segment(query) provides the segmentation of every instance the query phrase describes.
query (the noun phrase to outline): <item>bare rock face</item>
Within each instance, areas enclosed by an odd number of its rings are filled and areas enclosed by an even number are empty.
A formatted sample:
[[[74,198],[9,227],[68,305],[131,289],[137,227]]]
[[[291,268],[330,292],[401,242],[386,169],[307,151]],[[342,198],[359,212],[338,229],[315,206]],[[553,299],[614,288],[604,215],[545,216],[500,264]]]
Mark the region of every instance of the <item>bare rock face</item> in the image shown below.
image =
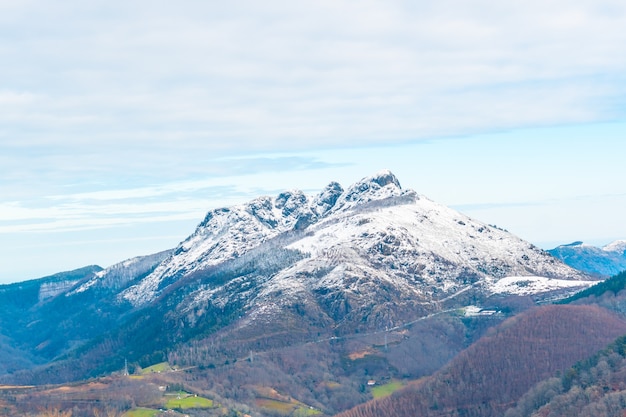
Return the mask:
[[[574,291],[592,284],[590,277],[563,264],[544,251],[507,232],[475,220],[417,194],[414,190],[403,190],[397,178],[390,171],[381,171],[344,189],[338,183],[331,183],[317,196],[307,196],[299,190],[286,191],[275,197],[259,197],[246,204],[210,211],[192,234],[147,276],[120,293],[118,300],[127,301],[138,307],[147,305],[176,288],[179,292],[186,288],[185,301],[176,311],[194,323],[205,312],[217,306],[237,305],[241,312],[241,326],[268,321],[298,305],[324,322],[340,321],[351,329],[357,321],[365,327],[391,323],[442,309],[468,305],[470,299],[479,302],[495,295],[517,294],[541,298]]]

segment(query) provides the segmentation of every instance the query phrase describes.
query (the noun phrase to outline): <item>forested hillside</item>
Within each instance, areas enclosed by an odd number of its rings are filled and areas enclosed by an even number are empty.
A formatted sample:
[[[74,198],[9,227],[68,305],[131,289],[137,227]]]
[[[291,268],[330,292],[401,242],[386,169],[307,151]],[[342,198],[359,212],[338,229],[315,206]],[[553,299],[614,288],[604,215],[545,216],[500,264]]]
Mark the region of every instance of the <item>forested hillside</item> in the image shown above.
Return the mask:
[[[562,304],[572,303],[581,300],[585,303],[592,303],[597,302],[599,298],[605,295],[610,296],[617,296],[620,292],[626,288],[626,270],[604,281],[602,281],[559,302]]]
[[[516,407],[509,410],[505,413],[505,417],[524,417],[537,416],[566,417],[575,415],[579,417],[622,417],[626,411],[626,336],[622,336],[606,349],[589,359],[580,362],[566,371],[559,377],[554,377],[540,382],[521,398]]]
[[[609,416],[622,417],[626,409],[626,336],[622,336],[608,347],[590,358],[583,360],[561,374],[540,382],[530,389],[520,400],[517,405],[506,412],[506,417],[539,416],[547,415],[554,417],[575,415],[601,417]],[[560,302],[581,305],[598,305],[624,315],[626,311],[626,271],[576,294]]]
[[[545,306],[507,320],[486,336],[454,358],[448,366],[425,381],[398,392],[390,397],[369,402],[339,415],[343,417],[406,416],[418,416],[439,417],[446,416],[483,417],[500,416],[536,383],[570,367],[576,362],[592,355],[626,331],[626,322],[604,309],[593,306]]]

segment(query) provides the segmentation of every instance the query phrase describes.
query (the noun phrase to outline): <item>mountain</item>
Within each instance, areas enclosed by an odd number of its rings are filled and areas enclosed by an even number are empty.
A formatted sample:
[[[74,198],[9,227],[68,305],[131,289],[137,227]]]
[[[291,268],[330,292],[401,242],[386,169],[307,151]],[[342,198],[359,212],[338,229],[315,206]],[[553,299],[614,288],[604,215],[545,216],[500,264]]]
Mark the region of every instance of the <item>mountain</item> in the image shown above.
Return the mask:
[[[31,306],[62,293],[69,289],[85,278],[101,271],[101,267],[93,265],[70,271],[58,273],[47,277],[10,284],[0,285],[0,309],[5,310],[12,305],[25,306]]]
[[[158,254],[132,259],[106,269],[96,266],[91,266],[38,279],[0,286],[0,356],[5,349],[10,353],[11,361],[1,361],[0,371],[15,372],[52,361],[56,358],[116,327],[121,321],[119,316],[130,309],[125,306],[115,303],[107,302],[107,298],[115,295],[118,284],[126,282],[129,274],[135,278],[141,277],[151,270],[170,253],[166,251]],[[15,366],[6,367],[5,363],[18,362]]]
[[[120,292],[116,299],[119,304],[129,303],[136,309],[148,309],[152,318],[148,324],[142,314],[130,328],[121,345],[132,345],[139,329],[152,333],[149,343],[128,351],[129,356],[149,355],[148,346],[155,352],[167,352],[185,365],[208,365],[246,356],[251,351],[261,351],[314,340],[392,329],[398,338],[405,324],[430,315],[472,304],[495,307],[509,296],[526,296],[541,300],[570,293],[592,283],[587,276],[559,262],[547,253],[505,231],[484,224],[408,190],[403,190],[397,178],[390,171],[382,171],[345,189],[333,182],[315,197],[296,190],[283,192],[276,197],[260,197],[248,203],[210,211],[191,236],[149,274]],[[200,337],[199,345],[190,349],[185,342]]]
[[[503,230],[475,220],[400,186],[398,179],[389,171],[381,171],[345,189],[334,181],[313,197],[296,190],[286,191],[275,197],[260,197],[244,204],[210,211],[192,234],[173,250],[126,261],[101,271],[95,271],[56,293],[25,306],[10,309],[15,321],[0,333],[25,352],[36,356],[42,366],[5,375],[0,381],[29,384],[68,381],[119,371],[127,360],[132,368],[145,367],[164,360],[195,371],[179,376],[204,390],[213,390],[224,398],[255,399],[267,386],[331,414],[367,400],[370,393],[363,387],[369,378],[420,377],[433,373],[478,338],[490,327],[530,305],[564,297],[595,282],[591,277],[566,265],[544,251]]]
[[[210,273],[211,269],[228,262],[243,265],[259,253],[276,251],[286,257],[283,271],[259,283],[259,295],[251,299],[250,307],[277,292],[281,292],[281,300],[292,299],[319,289],[344,291],[348,287],[350,295],[357,301],[372,301],[369,291],[387,286],[393,288],[399,295],[428,304],[450,300],[475,287],[487,295],[502,293],[532,294],[571,287],[581,287],[588,284],[588,277],[560,263],[543,251],[509,233],[477,221],[419,195],[411,190],[402,190],[396,177],[387,170],[360,181],[344,191],[338,183],[332,183],[315,197],[307,197],[300,191],[285,192],[274,198],[262,197],[243,205],[211,211],[191,236],[179,245],[174,254],[147,277],[122,293],[121,297],[136,306],[146,305],[163,293],[171,284],[189,276]],[[213,298],[220,288],[211,281],[194,295],[193,302],[202,303],[206,297]]]
[[[37,320],[29,314],[33,309],[60,294],[65,292],[82,280],[102,270],[100,266],[88,266],[77,270],[59,273],[43,278],[5,285],[0,285],[0,375],[22,369],[31,367],[38,363],[45,361],[30,347],[25,346],[23,336],[29,337],[32,331],[27,325]]]
[[[568,265],[572,267],[590,274],[607,277],[615,275],[626,270],[626,240],[619,240],[601,247],[596,247],[579,241],[566,245],[562,245],[548,251],[548,252]]]

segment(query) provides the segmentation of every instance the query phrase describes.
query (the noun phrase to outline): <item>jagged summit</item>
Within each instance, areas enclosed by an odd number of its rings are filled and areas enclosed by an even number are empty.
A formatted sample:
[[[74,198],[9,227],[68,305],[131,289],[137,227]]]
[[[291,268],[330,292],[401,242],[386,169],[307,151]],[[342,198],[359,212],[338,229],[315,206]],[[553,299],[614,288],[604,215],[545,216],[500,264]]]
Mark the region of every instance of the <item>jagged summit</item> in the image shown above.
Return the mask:
[[[313,202],[315,209],[316,213],[321,217],[330,211],[335,205],[337,201],[344,191],[343,187],[339,183],[335,182],[331,182],[316,196]]]
[[[199,225],[197,232],[220,223],[217,219],[229,218],[241,220],[245,214],[249,214],[264,227],[271,229],[278,229],[303,228],[323,217],[334,208],[345,208],[374,200],[388,198],[395,195],[400,195],[402,190],[398,179],[388,170],[382,170],[372,176],[365,178],[345,190],[338,182],[330,182],[318,195],[311,197],[306,195],[300,190],[290,190],[282,192],[277,197],[261,196],[247,203],[228,208],[220,208],[210,211]]]
[[[409,193],[410,194],[416,194],[412,190],[403,191],[397,178],[388,170],[383,170],[369,177],[367,177],[347,188],[345,192],[339,198],[335,206],[334,211],[345,210],[354,208],[360,205],[366,204],[376,200],[383,200]]]
[[[283,191],[277,197],[261,196],[246,203],[227,208],[220,208],[209,211],[193,234],[179,245],[173,254],[142,282],[128,289],[123,295],[125,299],[141,303],[154,298],[159,292],[162,282],[168,278],[181,276],[238,257],[269,239],[289,231],[303,230],[331,214],[377,200],[383,200],[401,194],[400,184],[396,177],[388,170],[383,170],[354,184],[346,190],[336,182],[331,182],[318,195],[311,197],[298,190]]]
[[[262,293],[270,298],[277,288],[285,289],[294,294],[320,287],[361,292],[366,288],[373,289],[384,282],[400,290],[404,298],[429,302],[469,290],[469,286],[489,291],[530,293],[575,285],[570,282],[559,282],[555,279],[585,279],[583,275],[561,264],[541,250],[506,232],[498,230],[430,200],[409,189],[403,190],[394,174],[386,169],[361,180],[345,189],[334,181],[315,196],[308,196],[298,190],[285,191],[275,197],[263,196],[244,204],[210,211],[191,236],[181,243],[172,254],[145,278],[122,293],[120,297],[138,306],[151,302],[171,284],[192,274],[201,275],[227,262],[242,262],[254,252],[293,253],[285,256],[289,259],[303,258],[295,265],[286,265],[266,279]],[[318,270],[328,271],[313,287],[297,278],[301,274],[317,274]],[[517,277],[535,276],[532,280],[525,279],[524,287],[516,287]],[[496,287],[496,283],[504,278],[509,280]]]
[[[381,190],[386,189],[388,193],[394,193],[401,192],[402,188],[396,176],[390,170],[382,170],[371,176],[365,178],[359,181],[350,187],[348,189],[346,194],[350,195],[354,195],[366,193],[376,193]]]
[[[378,172],[371,177],[371,181],[376,183],[380,186],[383,187],[387,185],[392,184],[396,186],[396,187],[400,189],[402,188],[396,176],[389,170],[385,169]]]

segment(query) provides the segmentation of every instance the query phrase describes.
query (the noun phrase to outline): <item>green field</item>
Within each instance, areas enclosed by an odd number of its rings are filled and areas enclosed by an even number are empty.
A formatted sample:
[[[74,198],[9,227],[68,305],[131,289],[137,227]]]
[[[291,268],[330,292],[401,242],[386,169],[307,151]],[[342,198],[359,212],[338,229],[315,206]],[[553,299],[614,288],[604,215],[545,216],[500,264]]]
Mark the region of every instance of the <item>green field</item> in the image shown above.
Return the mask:
[[[258,399],[255,401],[258,406],[269,410],[276,411],[281,413],[288,414],[292,412],[296,407],[294,404],[282,401],[270,399],[262,398],[264,399]]]
[[[402,382],[398,381],[393,381],[383,385],[377,386],[372,388],[371,393],[374,398],[381,398],[386,397],[403,387]]]
[[[163,362],[151,366],[144,369],[142,369],[141,374],[157,373],[162,372],[171,371],[172,369],[168,363],[169,362]]]
[[[306,407],[299,407],[294,411],[293,416],[296,417],[304,417],[322,414],[319,410]]]
[[[171,409],[181,409],[204,408],[214,408],[214,402],[210,399],[195,396],[187,394],[183,394],[180,399],[176,398],[176,397],[169,399],[165,405],[166,408]]]
[[[159,413],[159,412],[160,411],[151,409],[143,408],[136,408],[138,409],[133,409],[127,412],[122,416],[125,417],[153,417]]]
[[[265,398],[255,400],[257,406],[275,412],[296,417],[305,417],[322,414],[319,410],[311,408],[297,401],[289,402],[282,401]]]

